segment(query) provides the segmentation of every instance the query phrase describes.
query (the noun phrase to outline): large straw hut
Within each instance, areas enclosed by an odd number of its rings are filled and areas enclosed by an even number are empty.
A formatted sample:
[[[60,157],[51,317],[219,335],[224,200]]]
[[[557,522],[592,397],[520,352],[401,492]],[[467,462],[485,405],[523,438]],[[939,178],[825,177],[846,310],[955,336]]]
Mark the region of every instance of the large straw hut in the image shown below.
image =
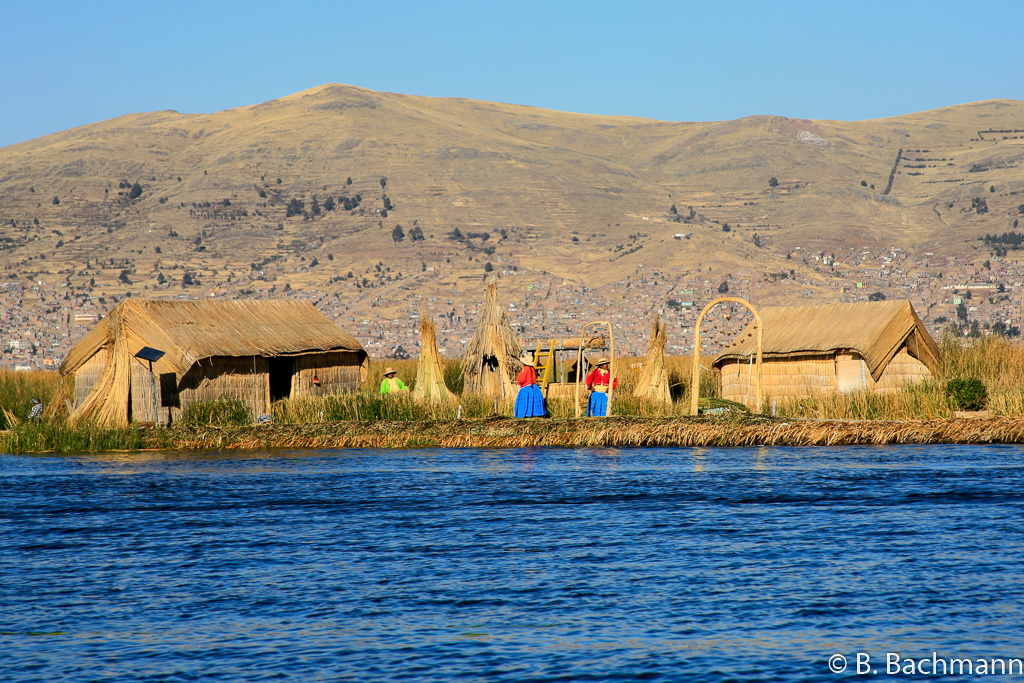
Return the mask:
[[[192,403],[229,399],[241,400],[249,406],[254,416],[269,414],[273,400],[358,390],[368,371],[368,357],[361,345],[307,302],[254,300],[218,301],[159,301],[131,299],[122,302],[73,347],[61,365],[60,373],[75,375],[75,397],[72,421],[91,420],[103,425],[122,426],[130,422],[159,423],[177,420]]]
[[[496,282],[492,279],[488,283],[485,301],[478,325],[463,357],[462,366],[464,377],[464,393],[500,397],[515,396],[514,381],[522,368],[521,357],[522,351],[512,332],[508,318],[501,305]]]
[[[763,373],[762,394],[765,399],[778,401],[828,393],[862,391],[891,392],[909,383],[919,382],[932,376],[940,361],[940,351],[908,301],[873,302],[760,308],[759,312],[763,325]],[[713,367],[721,371],[722,397],[754,407],[757,333],[753,321],[713,360]]]

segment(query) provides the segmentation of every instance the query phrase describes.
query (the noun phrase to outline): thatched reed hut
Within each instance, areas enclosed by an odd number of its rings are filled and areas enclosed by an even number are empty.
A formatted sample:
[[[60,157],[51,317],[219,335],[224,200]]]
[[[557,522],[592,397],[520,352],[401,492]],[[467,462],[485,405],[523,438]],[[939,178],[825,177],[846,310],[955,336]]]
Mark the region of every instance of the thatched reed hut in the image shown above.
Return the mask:
[[[473,337],[467,347],[462,363],[464,378],[464,393],[500,397],[510,397],[516,394],[515,378],[522,369],[521,357],[523,351],[514,336],[507,316],[501,305],[496,282],[492,279],[488,282],[486,296],[481,316]]]
[[[931,377],[940,363],[940,350],[907,300],[874,302],[759,308],[763,325],[763,397],[769,401],[790,399],[835,392],[873,391],[888,392]],[[755,372],[756,332],[753,321],[713,360],[713,367],[721,371],[722,397],[754,407],[756,401],[753,377]]]
[[[103,425],[124,426],[130,422],[159,423],[176,420],[193,403],[236,398],[249,405],[254,416],[270,413],[271,403],[278,399],[358,390],[368,371],[368,357],[361,345],[307,302],[254,300],[220,301],[159,301],[130,299],[122,302],[73,347],[61,365],[60,373],[75,375],[75,397],[72,421],[91,420]]]

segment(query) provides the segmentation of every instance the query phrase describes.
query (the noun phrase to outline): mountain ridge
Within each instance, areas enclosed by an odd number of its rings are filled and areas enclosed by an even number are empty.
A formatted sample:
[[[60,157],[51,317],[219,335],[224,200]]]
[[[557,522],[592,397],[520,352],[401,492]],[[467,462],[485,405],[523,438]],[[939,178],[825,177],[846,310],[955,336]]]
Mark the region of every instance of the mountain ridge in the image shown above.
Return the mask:
[[[338,84],[327,84],[272,100],[213,113],[184,114],[171,110],[130,114],[0,148],[0,225],[4,225],[1,273],[5,283],[62,282],[65,291],[40,300],[72,310],[99,308],[125,295],[304,296],[329,304],[338,321],[398,320],[426,299],[475,299],[486,276],[503,276],[512,301],[537,303],[528,286],[566,287],[621,307],[652,271],[668,289],[655,310],[693,290],[713,292],[725,283],[760,304],[864,299],[862,251],[876,256],[892,248],[913,257],[900,280],[880,280],[875,288],[890,297],[913,292],[908,279],[947,264],[1015,263],[1014,252],[995,254],[983,237],[1014,230],[1024,193],[1024,102],[996,99],[865,121],[817,121],[765,114],[718,122],[685,122],[561,112],[520,105],[384,93]],[[951,303],[934,301],[947,315]]]

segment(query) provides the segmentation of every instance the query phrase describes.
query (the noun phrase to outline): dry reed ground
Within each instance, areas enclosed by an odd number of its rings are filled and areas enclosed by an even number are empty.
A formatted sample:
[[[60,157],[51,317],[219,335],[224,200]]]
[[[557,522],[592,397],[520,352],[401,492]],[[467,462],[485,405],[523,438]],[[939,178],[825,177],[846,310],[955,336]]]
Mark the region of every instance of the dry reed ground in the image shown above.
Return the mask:
[[[171,433],[177,447],[187,449],[350,448],[405,448],[654,447],[817,446],[955,443],[960,444],[1024,443],[1024,418],[957,419],[898,421],[785,420],[754,415],[736,419],[710,418],[654,418],[618,417],[575,420],[514,419],[502,417],[480,420],[444,421],[381,421],[324,423],[313,425],[274,425],[243,427],[211,427]]]

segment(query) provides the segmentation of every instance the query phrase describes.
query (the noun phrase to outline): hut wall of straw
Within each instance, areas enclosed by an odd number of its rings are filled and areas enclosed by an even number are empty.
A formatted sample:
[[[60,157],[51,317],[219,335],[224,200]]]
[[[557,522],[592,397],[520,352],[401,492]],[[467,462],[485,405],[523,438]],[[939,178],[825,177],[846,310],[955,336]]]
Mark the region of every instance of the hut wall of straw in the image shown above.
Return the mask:
[[[257,356],[253,357],[216,357],[205,360],[193,366],[180,381],[177,400],[179,407],[171,410],[176,421],[192,404],[225,400],[239,400],[249,406],[254,417],[270,412],[269,359]]]
[[[291,397],[310,396],[347,393],[357,391],[368,375],[370,361],[356,352],[332,352],[320,354],[306,354],[294,357],[294,373],[292,377]],[[320,382],[319,387],[312,381],[315,376]]]
[[[880,379],[875,384],[875,389],[882,393],[892,393],[908,384],[919,382],[929,379],[933,376],[931,370],[924,363],[910,355],[906,349],[902,349],[887,366]]]
[[[872,377],[864,358],[853,352],[782,358],[763,359],[762,395],[767,399],[784,400],[838,392],[872,391],[890,393],[910,383],[918,382],[930,377],[931,373],[926,365],[912,356],[905,349],[897,353],[883,371],[877,383]],[[754,375],[756,364],[727,360],[721,363],[722,398],[740,402],[752,408],[755,404],[755,388]]]
[[[101,377],[108,360],[109,354],[106,348],[102,348],[74,373],[75,379],[74,407],[76,408],[82,404],[95,388]]]

